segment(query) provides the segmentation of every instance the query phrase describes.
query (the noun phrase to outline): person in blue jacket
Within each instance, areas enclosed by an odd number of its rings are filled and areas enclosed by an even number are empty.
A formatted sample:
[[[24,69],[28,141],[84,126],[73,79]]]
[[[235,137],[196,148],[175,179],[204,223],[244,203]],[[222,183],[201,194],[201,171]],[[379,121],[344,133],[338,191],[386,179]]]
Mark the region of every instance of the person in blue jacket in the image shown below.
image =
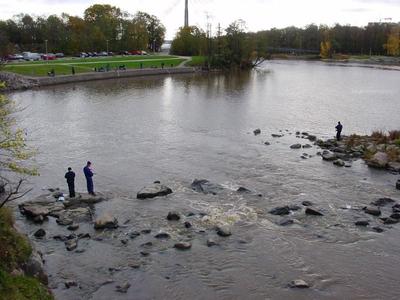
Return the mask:
[[[92,162],[88,161],[86,166],[84,167],[83,171],[86,178],[87,185],[87,189],[89,194],[95,196],[94,190],[93,179],[94,178],[92,178],[94,174],[91,169],[91,163]]]

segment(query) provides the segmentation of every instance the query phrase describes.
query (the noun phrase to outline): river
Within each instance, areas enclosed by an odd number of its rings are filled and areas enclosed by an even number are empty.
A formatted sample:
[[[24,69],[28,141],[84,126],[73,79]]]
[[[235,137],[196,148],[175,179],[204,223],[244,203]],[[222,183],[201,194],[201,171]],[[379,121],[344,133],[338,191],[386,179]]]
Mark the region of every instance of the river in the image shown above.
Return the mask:
[[[358,66],[338,66],[318,62],[270,61],[251,73],[204,74],[112,80],[65,85],[14,93],[10,95],[23,110],[16,115],[22,127],[26,128],[29,144],[38,150],[36,160],[41,176],[31,179],[30,184],[34,189],[30,197],[41,194],[46,187],[65,187],[64,175],[68,166],[77,172],[77,191],[85,191],[85,185],[82,169],[87,160],[91,160],[95,171],[95,190],[110,193],[113,199],[96,205],[96,215],[109,210],[126,226],[111,232],[94,232],[91,224],[81,224],[80,231],[102,238],[80,242],[85,253],[66,252],[64,244],[51,240],[52,233],[68,233],[51,219],[42,226],[48,233],[47,238],[34,243],[44,254],[51,287],[57,299],[397,299],[400,292],[398,283],[400,259],[400,225],[384,226],[385,232],[377,233],[369,228],[359,228],[354,225],[356,219],[369,219],[378,226],[380,221],[358,210],[344,208],[363,206],[381,197],[400,198],[393,185],[398,176],[370,169],[361,161],[354,161],[351,168],[338,168],[316,156],[317,147],[292,151],[290,144],[309,142],[295,137],[295,131],[306,131],[321,138],[332,138],[337,120],[344,125],[343,134],[357,133],[366,134],[374,130],[400,129],[399,72]],[[323,217],[304,216],[304,210],[293,214],[296,223],[285,227],[277,225],[281,217],[268,214],[269,209],[285,204],[300,204],[305,200],[310,200],[325,213]],[[175,191],[171,196],[146,201],[135,199],[139,189],[158,179]],[[189,187],[194,178],[205,178],[226,188],[217,195],[198,194]],[[169,223],[165,218],[169,210],[175,210],[185,215],[193,211],[196,216],[184,218],[193,223],[193,228],[185,229],[181,222]],[[222,223],[232,226],[232,236],[224,238],[217,237],[212,227]],[[120,242],[130,231],[152,228],[152,234],[143,234],[125,245]],[[303,290],[287,288],[288,282],[298,278],[306,280],[312,287]],[[181,252],[172,248],[174,241],[189,240],[193,245],[190,251]],[[18,224],[31,235],[38,227],[18,217]],[[169,241],[159,241],[152,236],[159,231],[167,231],[173,236]],[[127,281],[132,285],[126,294],[115,293],[115,286]],[[141,255],[142,243],[153,242],[147,257]],[[76,280],[81,287],[64,288],[64,282],[69,279]],[[249,194],[236,193],[238,186],[244,186],[254,192]],[[214,238],[220,245],[207,248],[207,238]],[[128,266],[131,261],[141,262],[141,268],[133,269]],[[304,151],[313,157],[306,160],[299,158]],[[271,138],[272,133],[284,134],[282,138]],[[262,132],[256,137],[252,131],[259,127]]]

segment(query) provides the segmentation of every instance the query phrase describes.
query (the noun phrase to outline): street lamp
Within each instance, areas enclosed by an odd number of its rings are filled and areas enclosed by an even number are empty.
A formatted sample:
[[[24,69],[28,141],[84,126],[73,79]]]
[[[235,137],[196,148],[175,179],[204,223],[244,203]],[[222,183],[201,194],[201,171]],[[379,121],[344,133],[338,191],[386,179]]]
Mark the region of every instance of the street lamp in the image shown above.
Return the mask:
[[[46,38],[45,42],[45,46],[46,58],[47,64],[48,62],[48,41]]]

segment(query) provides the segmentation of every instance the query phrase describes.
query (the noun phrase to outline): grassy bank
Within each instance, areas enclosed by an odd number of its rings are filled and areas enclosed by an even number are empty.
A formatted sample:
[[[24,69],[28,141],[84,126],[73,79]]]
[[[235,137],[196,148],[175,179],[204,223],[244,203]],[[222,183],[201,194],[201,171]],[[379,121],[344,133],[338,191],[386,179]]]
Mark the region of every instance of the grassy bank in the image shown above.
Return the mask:
[[[206,61],[206,56],[193,56],[192,59],[185,65],[192,67],[200,67],[204,66],[204,65]]]
[[[71,75],[73,67],[76,73],[81,73],[94,72],[95,67],[96,69],[103,68],[112,70],[124,65],[127,69],[150,68],[154,67],[159,68],[163,65],[166,67],[176,67],[185,60],[174,56],[119,56],[117,57],[85,58],[84,59],[80,58],[74,59],[75,58],[64,59],[46,62],[42,61],[30,62],[21,62],[9,63],[4,66],[4,71],[6,71],[29,76],[47,76],[49,71],[54,70],[56,76],[59,75]]]
[[[14,220],[11,210],[2,207],[0,210],[0,299],[15,300],[42,300],[53,299],[46,289],[37,279],[21,275],[11,275],[11,272],[20,268],[29,258],[32,252],[32,249],[27,239],[13,228]]]

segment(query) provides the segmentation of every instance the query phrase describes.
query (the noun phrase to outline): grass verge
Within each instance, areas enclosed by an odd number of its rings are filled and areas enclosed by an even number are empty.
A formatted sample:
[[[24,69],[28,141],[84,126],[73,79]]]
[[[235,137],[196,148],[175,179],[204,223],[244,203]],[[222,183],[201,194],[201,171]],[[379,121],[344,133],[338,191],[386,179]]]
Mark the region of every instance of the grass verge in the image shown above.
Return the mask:
[[[32,252],[32,249],[27,238],[17,232],[13,226],[14,222],[13,216],[11,210],[4,207],[0,209],[0,300],[44,300],[53,299],[45,286],[40,283],[37,279],[21,275],[11,275],[10,272],[19,267],[28,260]]]

